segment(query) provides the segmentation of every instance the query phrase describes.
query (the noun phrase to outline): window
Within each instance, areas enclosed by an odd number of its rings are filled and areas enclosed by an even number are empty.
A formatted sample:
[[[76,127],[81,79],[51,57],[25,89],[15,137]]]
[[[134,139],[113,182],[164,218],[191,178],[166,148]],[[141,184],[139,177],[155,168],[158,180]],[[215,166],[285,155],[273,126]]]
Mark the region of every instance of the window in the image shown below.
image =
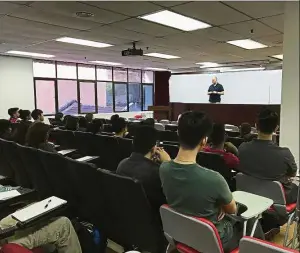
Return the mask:
[[[75,79],[77,79],[76,66],[76,64],[59,63],[58,65],[57,63],[57,78]]]
[[[97,80],[102,81],[112,81],[112,67],[109,67],[97,66]]]
[[[58,111],[68,115],[78,114],[78,109],[77,88],[77,81],[69,80],[59,80],[57,81],[58,99]]]
[[[55,114],[56,109],[55,108],[55,81],[53,80],[35,80],[36,103],[36,108],[43,110],[43,111],[45,115],[50,114]]]
[[[128,82],[136,83],[140,83],[141,81],[141,70],[128,69]]]
[[[80,87],[80,113],[92,113],[96,112],[95,99],[95,83],[93,82],[81,82],[79,83]]]
[[[141,84],[128,84],[129,102],[129,111],[141,111],[141,91]]]
[[[153,85],[143,85],[143,99],[144,97],[143,104],[143,110],[148,110],[148,107],[153,105]]]
[[[121,68],[114,68],[113,71],[113,80],[119,82],[127,82],[127,69]]]
[[[123,84],[115,83],[114,87],[115,101],[115,111],[118,112],[126,111],[128,110],[127,101],[127,84]]]
[[[112,113],[113,111],[113,87],[112,83],[108,82],[98,82],[97,85],[97,90],[98,108],[98,113]]]
[[[150,83],[150,84],[154,83],[154,72],[152,71],[142,71],[142,83]]]
[[[85,80],[93,80],[97,79],[95,77],[95,66],[89,65],[78,65],[78,79]]]
[[[33,63],[33,71],[34,77],[38,77],[55,78],[56,76],[55,67],[55,63],[51,62],[35,61]]]

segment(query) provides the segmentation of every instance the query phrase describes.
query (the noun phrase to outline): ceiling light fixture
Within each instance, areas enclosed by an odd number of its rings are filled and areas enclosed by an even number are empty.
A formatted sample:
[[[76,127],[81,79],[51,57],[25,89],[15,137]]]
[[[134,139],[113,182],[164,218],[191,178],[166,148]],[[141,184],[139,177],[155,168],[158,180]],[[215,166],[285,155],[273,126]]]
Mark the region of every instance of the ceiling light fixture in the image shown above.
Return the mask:
[[[146,53],[148,54],[144,54],[144,56],[148,56],[153,57],[167,59],[177,59],[182,57],[170,55],[159,53]]]
[[[5,52],[8,54],[18,55],[27,56],[37,57],[46,58],[51,58],[56,56],[52,55],[39,53],[28,52],[20,51],[16,51],[13,50]]]
[[[278,59],[283,60],[283,54],[278,54],[280,55],[274,55],[271,57]]]
[[[143,16],[141,16],[138,18],[161,24],[167,26],[171,27],[184,31],[192,31],[206,28],[211,27],[211,25],[179,14],[167,10],[163,10],[152,14],[148,14]]]
[[[210,62],[200,62],[195,64],[200,65],[201,65],[200,68],[208,68],[213,67],[217,67],[220,65],[218,63]]]
[[[89,63],[99,64],[113,66],[119,66],[124,64],[121,63],[111,62],[103,61],[89,61]]]
[[[224,73],[225,72],[234,72],[249,71],[256,71],[263,70],[266,68],[264,67],[258,67],[256,68],[242,68],[238,69],[240,68],[234,69],[220,69],[220,72]]]
[[[113,45],[105,43],[93,41],[80,39],[68,37],[62,37],[57,39],[56,40],[56,41],[61,42],[74,44],[86,46],[93,47],[102,48],[109,47],[113,46]]]
[[[159,71],[169,71],[167,69],[161,68],[157,68],[149,67],[144,69],[146,70]]]
[[[257,49],[264,48],[268,47],[268,46],[253,40],[249,39],[244,39],[242,40],[237,40],[227,41],[227,43],[246,49]]]

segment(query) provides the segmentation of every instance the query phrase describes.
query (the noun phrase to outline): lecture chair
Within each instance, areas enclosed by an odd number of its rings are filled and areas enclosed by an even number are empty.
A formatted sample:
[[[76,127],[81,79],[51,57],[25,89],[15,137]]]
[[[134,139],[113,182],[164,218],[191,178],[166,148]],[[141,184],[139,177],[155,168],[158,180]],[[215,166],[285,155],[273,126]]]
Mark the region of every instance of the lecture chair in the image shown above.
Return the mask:
[[[56,144],[60,145],[62,149],[74,148],[76,144],[75,140],[74,131],[64,130],[57,129],[50,132],[50,139],[53,140],[54,138]]]
[[[187,216],[177,212],[172,209],[167,205],[160,206],[160,213],[162,221],[164,233],[169,243],[166,252],[169,253],[176,249],[182,253],[198,253],[202,252],[213,253],[223,253],[223,247],[220,239],[219,234],[214,224],[206,219]],[[234,249],[231,253],[238,253],[238,249]]]
[[[214,171],[218,172],[224,177],[228,184],[231,190],[231,191],[235,191],[236,185],[234,174],[232,171],[232,169],[227,166],[222,155],[220,154],[213,153],[207,152],[202,152],[202,151],[198,153],[196,160],[199,165]]]
[[[164,131],[165,130],[165,126],[163,124],[159,123],[155,123],[154,127],[155,127],[156,130],[160,131]]]
[[[32,183],[33,188],[36,190],[38,195],[39,199],[43,199],[54,195],[54,192],[52,187],[46,174],[46,172],[43,164],[39,157],[39,153],[40,151],[34,148],[22,146],[18,146],[18,151],[24,166]]]
[[[93,222],[99,229],[105,233],[108,238],[122,246],[127,250],[136,249],[143,251],[161,253],[165,252],[166,246],[166,242],[161,225],[159,210],[153,210],[149,203],[142,186],[138,181],[131,178],[121,176],[99,169],[102,184],[97,184],[97,187],[99,187],[98,194],[103,196],[105,205],[101,206],[99,205],[93,208],[102,210],[106,211],[103,217],[96,215],[93,220]]]
[[[159,137],[160,141],[166,141],[177,142],[179,141],[177,132],[175,131],[160,131],[159,133]]]
[[[170,159],[175,159],[178,153],[179,149],[178,145],[167,144],[163,142],[163,144],[162,142],[159,146],[163,148],[169,155],[172,158]]]
[[[296,219],[296,214],[295,210],[296,210],[297,203],[293,203],[288,205],[286,204],[284,188],[280,182],[276,181],[263,180],[246,175],[242,173],[238,173],[236,176],[236,184],[237,190],[239,190],[247,192],[268,198],[273,200],[274,204],[267,212],[272,213],[278,215],[280,225],[284,225],[287,221],[287,226],[283,245],[286,246],[291,243],[288,241],[288,233],[290,226]]]
[[[124,138],[118,138],[118,153],[119,155],[118,160],[121,161],[126,158],[130,157],[131,154],[133,150],[132,147],[133,140],[132,139]]]
[[[0,253],[46,253],[43,249],[39,248],[33,249],[34,250],[29,250],[19,245],[11,243],[3,245],[1,249],[0,248]]]
[[[239,148],[239,147],[244,141],[244,139],[237,137],[227,137],[226,140],[227,142],[231,142],[235,147]]]
[[[110,124],[103,124],[103,130],[101,131],[109,133],[113,132],[112,129],[112,125]]]
[[[170,121],[166,119],[163,119],[158,122],[160,123],[162,123],[160,124],[166,125],[170,123]]]
[[[254,252],[261,253],[299,253],[299,249],[297,250],[292,249],[280,246],[270,242],[265,241],[251,237],[246,236],[241,239],[239,247],[239,253],[256,253]]]
[[[165,126],[165,130],[167,131],[171,131],[176,132],[178,129],[177,123],[176,125],[172,124],[168,124],[166,125]]]
[[[0,139],[0,175],[1,175],[11,180],[14,178],[14,173],[13,169],[10,164],[8,158],[6,156],[5,149],[5,144],[6,140]]]
[[[81,155],[85,156],[90,155],[91,155],[92,150],[91,149],[91,142],[94,137],[96,136],[91,133],[88,133],[79,131],[75,131],[74,133],[75,139],[75,143],[76,143],[75,147]]]

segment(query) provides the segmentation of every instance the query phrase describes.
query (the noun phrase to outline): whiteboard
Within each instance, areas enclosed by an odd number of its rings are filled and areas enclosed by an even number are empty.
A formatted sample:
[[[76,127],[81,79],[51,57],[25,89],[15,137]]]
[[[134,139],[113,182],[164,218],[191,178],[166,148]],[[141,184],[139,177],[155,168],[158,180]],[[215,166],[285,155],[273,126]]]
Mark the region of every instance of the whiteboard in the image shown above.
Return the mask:
[[[232,72],[213,74],[194,74],[172,75],[169,82],[169,86],[170,102],[191,103],[209,103],[209,97],[207,94],[208,89],[212,82],[211,81],[214,76],[218,77],[218,82],[224,86],[225,93],[222,97],[222,103],[227,104],[281,104],[281,92],[282,70],[268,70],[266,71],[256,71]]]

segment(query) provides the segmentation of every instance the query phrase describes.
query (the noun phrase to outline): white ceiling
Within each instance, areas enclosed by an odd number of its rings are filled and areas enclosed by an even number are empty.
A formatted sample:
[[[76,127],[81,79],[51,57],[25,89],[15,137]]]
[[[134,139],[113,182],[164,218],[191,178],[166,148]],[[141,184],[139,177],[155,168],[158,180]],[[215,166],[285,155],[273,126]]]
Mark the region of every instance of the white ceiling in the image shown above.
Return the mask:
[[[195,62],[215,62],[229,65],[238,62],[246,62],[251,63],[271,61],[279,62],[269,56],[273,55],[282,54],[284,1],[278,1],[228,1],[224,2],[212,1],[187,2],[165,1],[146,2],[138,1],[107,1],[63,2],[56,1],[48,2],[0,2],[0,55],[9,50],[15,50],[56,55],[55,59],[76,62],[84,62],[96,60],[103,61],[120,62],[129,67],[136,67],[143,68],[147,67],[168,68],[173,70],[195,68]],[[188,32],[182,31],[136,18],[141,15],[166,9],[212,24],[211,28]],[[145,53],[156,52],[180,56],[180,59],[167,60],[149,57],[121,57],[121,50],[131,47],[132,41],[137,41],[137,47],[143,49]],[[55,38],[66,36],[109,43],[115,46],[107,48],[95,48],[56,42]],[[253,50],[246,50],[224,43],[224,41],[251,38],[270,46],[266,48]],[[79,18],[74,14],[79,11],[85,11],[93,13],[95,17],[87,18]]]

